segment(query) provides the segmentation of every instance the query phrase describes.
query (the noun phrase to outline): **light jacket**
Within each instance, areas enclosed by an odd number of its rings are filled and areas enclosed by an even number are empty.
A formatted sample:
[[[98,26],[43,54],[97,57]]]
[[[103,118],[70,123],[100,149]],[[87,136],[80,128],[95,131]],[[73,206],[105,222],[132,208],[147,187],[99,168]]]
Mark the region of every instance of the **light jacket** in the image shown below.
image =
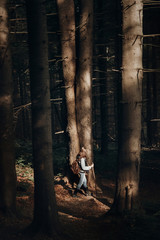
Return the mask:
[[[80,165],[81,169],[80,172],[83,173],[86,171],[89,171],[92,167],[91,166],[87,166],[86,163],[86,158],[81,158],[80,161]]]

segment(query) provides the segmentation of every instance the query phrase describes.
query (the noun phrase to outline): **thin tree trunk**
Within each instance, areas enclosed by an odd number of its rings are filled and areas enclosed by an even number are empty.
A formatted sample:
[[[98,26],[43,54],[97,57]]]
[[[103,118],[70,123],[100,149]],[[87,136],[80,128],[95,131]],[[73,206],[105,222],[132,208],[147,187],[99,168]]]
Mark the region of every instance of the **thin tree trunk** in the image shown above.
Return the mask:
[[[68,122],[67,127],[67,131],[69,135],[70,142],[69,143],[69,160],[70,164],[76,159],[76,155],[77,155],[80,149],[79,142],[77,127],[76,120],[75,97],[75,82],[76,66],[76,62],[75,39],[75,20],[74,1],[72,0],[57,0],[58,10],[59,21],[61,33],[61,44],[62,50],[63,68],[63,72],[65,88],[66,101],[67,109],[67,116]]]
[[[8,35],[9,37],[8,20],[8,15],[6,6],[7,2],[6,0],[1,0],[0,3],[0,45],[0,208],[6,212],[14,212],[16,209],[16,182],[15,159],[14,141],[13,118],[13,104],[12,91],[13,87],[12,82],[11,57],[9,47],[9,40]]]
[[[84,0],[80,0],[80,9],[79,38],[79,42],[78,55],[79,59],[78,66],[77,85],[76,92],[77,96],[76,97],[77,102],[76,106],[77,112],[77,121],[79,138],[81,147],[84,146],[87,151],[87,155],[89,164],[91,164],[93,157],[93,151],[92,128],[92,57],[93,51],[92,47],[93,43],[92,35],[93,29],[93,0],[88,1]],[[89,172],[88,180],[89,186],[94,189],[94,170]]]
[[[108,81],[107,77],[108,79],[106,68],[107,70],[107,63],[106,58],[101,58],[103,57],[101,56],[106,57],[106,47],[104,44],[105,41],[106,43],[106,34],[104,34],[104,20],[101,16],[98,21],[97,19],[98,27],[100,30],[98,36],[98,43],[100,43],[103,45],[98,46],[98,55],[100,56],[98,60],[99,73],[100,81],[99,80],[100,86],[100,103],[101,123],[101,151],[103,154],[107,154],[108,152],[108,113],[107,96],[107,92],[108,88],[107,87]],[[105,14],[104,13],[103,11],[104,9],[104,1],[98,1],[97,6],[99,15],[101,13]]]
[[[142,36],[142,21],[143,7],[142,0],[138,0],[133,5],[133,1],[129,0],[123,0],[123,20],[122,29],[123,33],[122,54],[122,116],[120,137],[119,148],[119,168],[116,193],[114,205],[116,206],[117,211],[122,212],[126,210],[131,210],[138,207],[139,174],[140,164],[141,138],[141,116],[142,94],[142,40],[140,36]]]
[[[50,93],[50,82],[48,60],[48,43],[47,30],[45,6],[45,2],[42,0],[26,0],[27,12],[28,29],[29,41],[29,50],[30,70],[32,113],[33,152],[34,164],[34,178],[35,182],[34,203],[34,217],[32,225],[33,229],[37,231],[42,231],[48,234],[53,235],[58,228],[58,217],[55,194],[54,187],[53,161],[52,142],[51,114]]]
[[[152,117],[153,119],[157,119],[158,118],[157,109],[158,111],[157,106],[158,106],[157,103],[157,81],[158,83],[157,78],[157,73],[153,73],[152,76],[152,83],[153,99],[153,112]],[[158,145],[157,136],[158,136],[157,134],[158,130],[157,127],[157,123],[156,121],[152,123],[152,127],[153,141],[153,146],[157,146]],[[152,55],[153,69],[158,69],[157,62],[157,51],[154,46],[152,51]],[[159,41],[154,41],[155,44],[158,45]]]
[[[147,114],[147,146],[152,146],[153,141],[152,126],[151,120],[152,116],[153,97],[152,92],[152,73],[148,73],[147,75],[146,82],[146,90],[147,102],[147,106],[146,104],[147,108],[146,110]],[[147,57],[149,59],[147,67],[152,69],[153,65],[152,64],[152,46],[148,46]]]

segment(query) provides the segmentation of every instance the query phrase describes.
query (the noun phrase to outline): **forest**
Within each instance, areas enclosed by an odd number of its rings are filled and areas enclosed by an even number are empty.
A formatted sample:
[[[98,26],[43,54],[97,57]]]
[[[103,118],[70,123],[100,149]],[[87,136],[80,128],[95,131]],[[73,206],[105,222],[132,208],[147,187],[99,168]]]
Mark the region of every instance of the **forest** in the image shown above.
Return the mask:
[[[160,183],[160,23],[160,0],[24,0],[0,0],[0,240],[49,240],[53,239],[58,240],[70,239],[81,240],[133,240],[160,240],[160,195],[159,191]],[[80,171],[77,175],[72,170],[73,163],[79,159]],[[82,158],[86,164],[85,169],[82,164]]]

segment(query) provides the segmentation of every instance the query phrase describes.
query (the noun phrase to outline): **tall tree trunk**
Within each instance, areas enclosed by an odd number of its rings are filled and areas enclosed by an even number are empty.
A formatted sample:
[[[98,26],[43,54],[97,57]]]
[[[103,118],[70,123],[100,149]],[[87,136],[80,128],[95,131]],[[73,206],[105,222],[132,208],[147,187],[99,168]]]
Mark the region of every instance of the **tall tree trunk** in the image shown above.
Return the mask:
[[[104,20],[102,17],[99,17],[99,19],[97,19],[98,28],[100,29],[98,36],[98,43],[101,44],[97,47],[98,49],[98,56],[99,54],[98,63],[99,73],[100,81],[99,79],[100,87],[100,104],[101,124],[101,151],[103,154],[107,154],[108,152],[108,118],[107,120],[108,114],[107,95],[107,85],[108,83],[107,78],[108,78],[106,69],[107,69],[106,52],[106,47],[104,43],[107,41],[106,38],[106,34],[104,34],[105,21]],[[105,7],[104,1],[98,1],[97,4],[98,14],[103,13],[104,15],[104,5]]]
[[[148,73],[147,75],[146,82],[146,88],[147,104],[147,110],[146,108],[147,116],[147,146],[151,147],[153,142],[152,124],[151,122],[152,116],[153,97],[152,92],[152,73]],[[153,68],[152,59],[152,46],[148,46],[147,57],[149,60],[147,65],[148,69],[152,69]],[[149,42],[150,44],[150,41],[146,41]],[[152,42],[151,43],[152,45]]]
[[[41,0],[26,0],[27,14],[29,45],[30,74],[31,91],[32,111],[33,154],[34,162],[34,178],[35,182],[34,203],[34,217],[32,227],[37,231],[41,230],[42,231],[52,235],[58,227],[58,217],[54,187],[53,161],[52,144],[51,112],[50,95],[50,82],[48,62],[48,43],[47,30],[45,6],[45,1]]]
[[[153,112],[152,117],[153,119],[157,119],[158,118],[157,97],[157,88],[158,86],[157,81],[158,83],[157,78],[157,73],[153,73],[152,76],[152,83],[153,99]],[[158,133],[157,125],[157,121],[153,121],[152,124],[152,129],[153,139],[153,143],[152,141],[153,146],[157,146],[158,145],[157,136],[158,136],[157,131]],[[157,49],[155,49],[155,46],[152,51],[152,55],[153,69],[158,69],[157,62]],[[159,41],[154,40],[156,41],[153,42],[157,45],[158,45]]]
[[[92,50],[93,40],[92,36],[93,28],[93,0],[88,1],[84,0],[80,0],[80,16],[79,31],[80,29],[79,36],[79,43],[78,54],[79,60],[78,64],[77,87],[76,89],[77,93],[76,99],[77,101],[76,107],[77,111],[77,121],[79,138],[81,147],[84,146],[87,151],[87,158],[90,165],[93,159],[92,124],[92,56],[93,48]],[[88,180],[89,186],[94,189],[94,170],[89,172]]]
[[[15,211],[16,207],[16,181],[15,160],[14,141],[13,118],[13,109],[12,88],[13,90],[12,81],[11,58],[9,47],[9,42],[8,15],[6,5],[8,0],[2,0],[0,3],[0,45],[0,208],[6,212],[11,212]]]
[[[68,132],[70,141],[69,146],[69,160],[70,164],[76,159],[76,155],[77,155],[80,149],[79,142],[77,127],[76,120],[75,97],[75,83],[76,65],[76,61],[75,38],[75,18],[74,1],[72,0],[57,0],[59,22],[61,33],[62,58],[63,60],[63,72],[65,88],[66,101],[67,109],[67,119],[68,117],[67,132]]]
[[[122,212],[125,210],[131,210],[138,207],[138,200],[139,178],[140,159],[141,143],[141,119],[142,91],[142,32],[142,23],[143,7],[142,0],[138,0],[133,4],[133,0],[123,0],[123,20],[122,29],[123,33],[122,54],[122,116],[120,136],[119,149],[119,169],[117,181],[117,186],[115,198],[115,204],[117,211]]]

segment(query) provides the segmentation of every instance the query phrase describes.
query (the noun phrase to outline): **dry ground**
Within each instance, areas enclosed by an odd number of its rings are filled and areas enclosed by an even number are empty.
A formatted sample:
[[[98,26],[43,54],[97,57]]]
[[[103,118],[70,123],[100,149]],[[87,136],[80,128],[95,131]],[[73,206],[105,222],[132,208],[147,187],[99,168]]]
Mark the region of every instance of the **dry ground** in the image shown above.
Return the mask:
[[[67,239],[100,240],[116,240],[120,239],[125,240],[138,240],[149,239],[156,240],[160,239],[159,221],[160,219],[160,161],[152,159],[144,164],[142,162],[141,172],[140,193],[143,209],[145,210],[145,214],[141,216],[137,215],[133,217],[122,218],[118,217],[104,216],[108,211],[113,201],[115,187],[115,183],[114,179],[108,178],[105,172],[105,176],[97,175],[97,182],[103,191],[100,193],[94,193],[93,196],[85,196],[83,192],[79,193],[77,198],[72,197],[73,190],[67,180],[67,178],[60,175],[55,177],[55,188],[58,208],[60,223],[61,223],[63,232],[70,237]],[[40,234],[31,238],[20,232],[32,222],[33,202],[33,189],[34,187],[32,179],[33,178],[31,169],[17,166],[18,177],[17,198],[18,218],[5,219],[2,214],[0,217],[0,240],[30,240],[28,239],[40,240],[51,239]],[[64,239],[64,237],[60,238],[56,235],[55,240]]]

